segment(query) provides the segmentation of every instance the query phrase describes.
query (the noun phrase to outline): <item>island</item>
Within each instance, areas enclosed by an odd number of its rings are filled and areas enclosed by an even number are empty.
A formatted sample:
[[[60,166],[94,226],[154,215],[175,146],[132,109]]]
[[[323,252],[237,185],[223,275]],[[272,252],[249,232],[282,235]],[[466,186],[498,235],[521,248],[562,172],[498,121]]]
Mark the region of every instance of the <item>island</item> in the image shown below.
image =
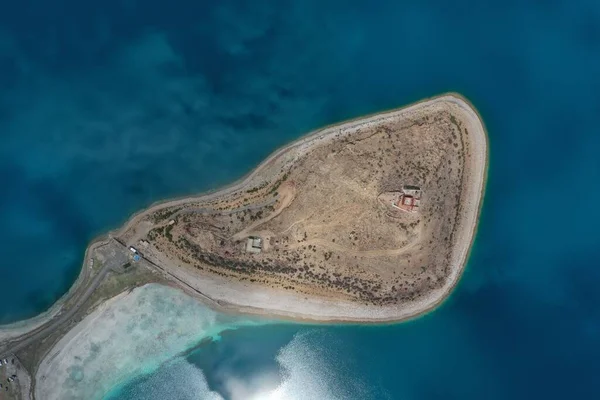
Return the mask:
[[[68,345],[69,331],[83,332],[91,317],[110,301],[117,301],[138,287],[158,284],[180,289],[217,311],[316,322],[345,322],[376,323],[402,321],[428,312],[447,298],[463,273],[476,231],[487,175],[488,141],[483,122],[472,105],[460,95],[451,93],[404,107],[332,125],[309,134],[275,152],[241,180],[225,188],[207,194],[161,202],[132,216],[123,227],[94,241],[87,250],[82,271],[75,285],[49,312],[31,321],[0,328],[0,357],[16,358],[22,378],[21,394],[33,394],[36,381],[48,381],[50,372],[59,369],[60,352]]]

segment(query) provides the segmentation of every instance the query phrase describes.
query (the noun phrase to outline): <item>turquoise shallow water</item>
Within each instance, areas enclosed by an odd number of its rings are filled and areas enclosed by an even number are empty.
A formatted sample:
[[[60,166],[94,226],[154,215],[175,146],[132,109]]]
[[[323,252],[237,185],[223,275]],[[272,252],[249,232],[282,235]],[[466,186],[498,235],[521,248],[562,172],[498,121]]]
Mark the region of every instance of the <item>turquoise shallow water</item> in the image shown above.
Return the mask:
[[[600,7],[597,2],[403,2],[313,1],[195,2],[110,1],[91,3],[63,0],[31,6],[17,1],[0,13],[0,211],[0,270],[4,300],[0,305],[0,321],[8,322],[31,316],[49,307],[74,281],[86,243],[97,234],[119,225],[130,213],[158,199],[214,188],[240,177],[275,148],[318,126],[454,90],[468,96],[480,111],[489,130],[491,150],[489,183],[477,239],[465,278],[449,302],[433,314],[410,323],[383,327],[308,327],[292,325],[240,329],[141,380],[133,380],[115,398],[175,398],[168,375],[188,376],[224,398],[244,398],[244,388],[263,378],[290,398],[375,398],[414,399],[597,398],[600,321],[599,222],[600,169],[597,118],[600,108]]]

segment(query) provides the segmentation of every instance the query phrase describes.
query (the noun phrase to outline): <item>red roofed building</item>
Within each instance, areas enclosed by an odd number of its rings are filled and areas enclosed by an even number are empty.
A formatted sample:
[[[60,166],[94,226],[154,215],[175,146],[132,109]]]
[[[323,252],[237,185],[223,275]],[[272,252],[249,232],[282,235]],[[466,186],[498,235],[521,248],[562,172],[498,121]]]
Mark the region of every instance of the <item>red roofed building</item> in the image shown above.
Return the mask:
[[[403,192],[398,195],[397,201],[392,203],[393,206],[404,211],[411,212],[416,212],[420,205],[421,196],[421,192],[420,188],[416,187],[409,187],[407,188],[403,188]]]

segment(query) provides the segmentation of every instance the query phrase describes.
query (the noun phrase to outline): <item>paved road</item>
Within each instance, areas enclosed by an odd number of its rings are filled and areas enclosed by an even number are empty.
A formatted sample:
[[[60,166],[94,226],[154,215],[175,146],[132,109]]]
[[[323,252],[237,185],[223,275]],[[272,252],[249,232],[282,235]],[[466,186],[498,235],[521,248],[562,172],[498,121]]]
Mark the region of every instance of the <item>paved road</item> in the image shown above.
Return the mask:
[[[73,317],[74,315],[85,302],[90,297],[106,276],[106,274],[110,271],[112,266],[108,263],[106,264],[93,279],[84,292],[79,298],[76,303],[65,312],[54,318],[33,333],[29,333],[22,336],[25,339],[13,339],[6,349],[0,349],[0,358],[8,357],[9,354],[13,354],[26,347],[35,341],[40,340],[50,335],[63,324]],[[87,259],[84,267],[87,268]],[[12,344],[17,341],[19,343]]]

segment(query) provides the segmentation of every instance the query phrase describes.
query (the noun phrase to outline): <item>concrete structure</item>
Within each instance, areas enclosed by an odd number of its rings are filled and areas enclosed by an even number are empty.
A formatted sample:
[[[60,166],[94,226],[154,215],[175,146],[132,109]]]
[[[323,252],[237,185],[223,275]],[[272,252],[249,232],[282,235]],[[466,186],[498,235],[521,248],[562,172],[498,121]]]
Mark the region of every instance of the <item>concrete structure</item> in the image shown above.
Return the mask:
[[[260,253],[262,250],[262,239],[259,237],[249,237],[247,241],[246,248],[246,252],[251,253]]]
[[[407,185],[403,186],[402,191],[405,195],[415,197],[416,199],[420,199],[421,197],[422,192],[420,187],[411,185]]]

